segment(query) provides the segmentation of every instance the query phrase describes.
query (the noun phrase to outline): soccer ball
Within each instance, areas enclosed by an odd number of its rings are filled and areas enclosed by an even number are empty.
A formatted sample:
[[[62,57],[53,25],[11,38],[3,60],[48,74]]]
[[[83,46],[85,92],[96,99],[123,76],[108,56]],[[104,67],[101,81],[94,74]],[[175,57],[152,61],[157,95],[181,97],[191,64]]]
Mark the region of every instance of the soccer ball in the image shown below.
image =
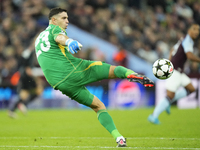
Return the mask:
[[[153,70],[153,73],[155,76],[156,77],[159,79],[164,79],[162,80],[167,79],[173,74],[174,69],[173,64],[167,59],[162,58],[164,59],[159,59],[154,62],[152,70]]]

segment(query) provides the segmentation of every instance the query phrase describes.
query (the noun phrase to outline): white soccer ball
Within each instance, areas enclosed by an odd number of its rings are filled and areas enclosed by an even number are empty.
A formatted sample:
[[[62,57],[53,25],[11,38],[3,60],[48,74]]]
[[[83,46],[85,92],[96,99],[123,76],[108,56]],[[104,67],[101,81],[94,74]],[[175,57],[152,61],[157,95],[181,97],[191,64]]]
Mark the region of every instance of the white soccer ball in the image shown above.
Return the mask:
[[[162,58],[164,59],[159,59],[154,62],[152,70],[153,70],[153,73],[155,76],[156,77],[159,79],[164,79],[162,80],[167,79],[173,74],[174,69],[173,65],[170,60],[166,59]]]

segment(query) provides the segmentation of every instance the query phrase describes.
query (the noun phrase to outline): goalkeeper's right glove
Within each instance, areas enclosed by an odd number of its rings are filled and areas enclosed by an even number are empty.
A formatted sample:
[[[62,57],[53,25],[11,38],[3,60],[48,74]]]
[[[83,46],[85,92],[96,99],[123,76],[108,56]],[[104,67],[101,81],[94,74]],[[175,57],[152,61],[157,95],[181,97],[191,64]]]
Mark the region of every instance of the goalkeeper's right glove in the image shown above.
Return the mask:
[[[70,38],[68,39],[67,39],[65,44],[68,46],[68,49],[72,54],[77,53],[80,49],[81,51],[82,46],[79,42]]]

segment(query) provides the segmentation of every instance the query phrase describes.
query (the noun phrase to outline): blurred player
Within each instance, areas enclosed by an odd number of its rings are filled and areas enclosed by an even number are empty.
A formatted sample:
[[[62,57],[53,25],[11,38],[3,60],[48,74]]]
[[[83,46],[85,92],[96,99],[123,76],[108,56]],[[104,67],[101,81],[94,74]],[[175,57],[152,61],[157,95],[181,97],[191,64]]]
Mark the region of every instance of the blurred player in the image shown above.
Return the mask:
[[[40,65],[48,82],[54,89],[58,89],[64,94],[68,96],[72,99],[93,109],[97,114],[98,119],[101,124],[106,128],[115,139],[119,147],[126,146],[126,141],[124,137],[119,133],[111,117],[106,110],[105,105],[95,96],[88,91],[85,86],[87,84],[104,79],[113,78],[127,78],[132,81],[140,82],[145,86],[154,86],[154,84],[151,80],[144,76],[142,76],[129,69],[119,66],[118,67],[107,64],[100,61],[89,61],[74,57],[72,54],[76,53],[81,49],[82,45],[78,42],[68,37],[65,30],[69,24],[67,12],[66,10],[59,8],[55,8],[50,11],[49,16],[49,26],[40,34],[36,40],[35,45],[37,58]]]
[[[117,65],[119,65],[125,67],[127,66],[127,54],[125,49],[123,49],[119,44],[119,48],[118,46],[119,50],[115,55],[114,53],[113,60]]]
[[[198,38],[200,26],[199,25],[194,23],[188,29],[188,30],[187,34],[185,38],[178,41],[178,43],[174,46],[170,52],[169,61],[170,59],[174,66],[174,72],[170,78],[166,80],[166,86],[167,94],[158,104],[155,108],[153,112],[148,118],[148,120],[152,123],[156,124],[160,124],[158,118],[161,113],[166,110],[167,113],[170,114],[170,105],[174,102],[186,96],[195,91],[195,89],[191,82],[190,78],[184,73],[183,74],[184,65],[187,59],[192,60],[190,61],[200,62],[200,58],[194,55],[193,52],[194,40]],[[178,90],[180,86],[185,87],[182,89]]]
[[[32,101],[39,95],[42,93],[43,89],[41,82],[39,77],[34,77],[33,72],[33,68],[35,55],[34,50],[34,45],[32,44],[29,48],[24,51],[23,52],[21,57],[19,60],[19,68],[20,80],[18,85],[17,86],[17,91],[19,95],[18,99],[14,104],[10,106],[8,113],[9,116],[13,118],[16,118],[17,115],[16,115],[15,111],[17,108],[24,114],[28,113],[27,112],[27,105]]]

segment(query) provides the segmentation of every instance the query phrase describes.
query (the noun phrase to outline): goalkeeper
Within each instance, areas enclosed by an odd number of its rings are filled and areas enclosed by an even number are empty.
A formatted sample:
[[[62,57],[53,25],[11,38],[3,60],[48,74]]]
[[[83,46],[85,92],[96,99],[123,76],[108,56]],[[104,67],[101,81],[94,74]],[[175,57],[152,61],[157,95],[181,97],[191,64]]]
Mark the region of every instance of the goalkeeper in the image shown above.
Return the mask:
[[[105,105],[95,96],[88,91],[85,86],[87,84],[104,79],[119,78],[128,78],[130,81],[139,82],[145,86],[151,87],[155,85],[151,80],[144,76],[139,75],[133,71],[128,69],[121,66],[112,66],[109,64],[98,61],[94,61],[84,60],[79,58],[73,57],[72,54],[76,53],[80,50],[82,46],[79,42],[72,39],[68,37],[66,31],[69,22],[67,12],[65,9],[59,8],[52,8],[49,14],[49,25],[44,31],[40,33],[36,40],[35,44],[36,54],[38,61],[44,73],[45,77],[48,82],[54,89],[58,89],[64,94],[68,96],[79,103],[87,106],[94,110],[97,114],[98,119],[101,124],[109,131],[116,141],[119,147],[126,146],[126,141],[124,137],[119,133],[111,117],[106,110]]]

